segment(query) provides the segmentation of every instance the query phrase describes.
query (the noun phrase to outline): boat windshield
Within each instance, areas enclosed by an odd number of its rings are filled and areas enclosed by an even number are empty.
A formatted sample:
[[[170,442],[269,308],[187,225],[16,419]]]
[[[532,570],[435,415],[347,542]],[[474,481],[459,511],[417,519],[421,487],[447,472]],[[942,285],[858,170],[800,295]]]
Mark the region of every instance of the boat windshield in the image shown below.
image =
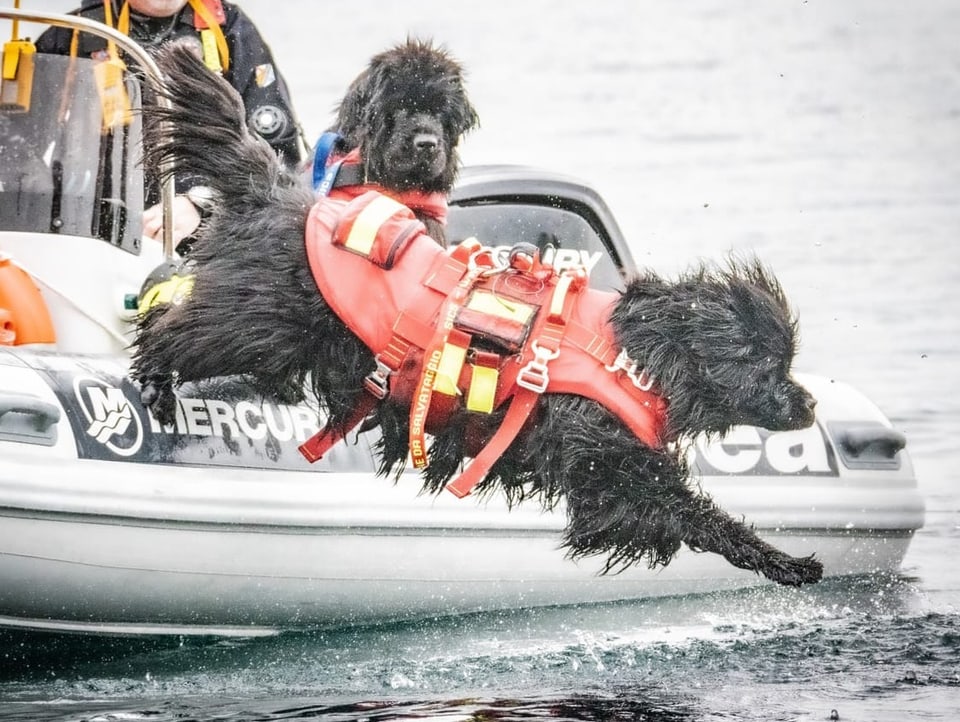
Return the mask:
[[[540,250],[541,258],[559,269],[570,266],[583,265],[589,270],[591,287],[606,290],[619,290],[623,288],[623,281],[617,266],[608,249],[609,245],[596,229],[603,226],[589,223],[582,209],[559,207],[551,204],[549,197],[534,197],[526,202],[522,200],[472,201],[451,206],[448,220],[447,235],[453,244],[473,235],[485,245],[508,249],[521,242],[532,244]]]
[[[139,254],[145,182],[140,164],[142,143],[139,83],[133,75],[124,71],[121,83],[109,84],[109,74],[94,69],[99,63],[89,59],[37,53],[34,57],[34,67],[28,111],[21,106],[0,105],[0,231],[12,231],[65,234],[97,238],[130,252]],[[104,123],[104,118],[110,99],[122,98],[125,90],[128,101],[122,107],[122,122]]]

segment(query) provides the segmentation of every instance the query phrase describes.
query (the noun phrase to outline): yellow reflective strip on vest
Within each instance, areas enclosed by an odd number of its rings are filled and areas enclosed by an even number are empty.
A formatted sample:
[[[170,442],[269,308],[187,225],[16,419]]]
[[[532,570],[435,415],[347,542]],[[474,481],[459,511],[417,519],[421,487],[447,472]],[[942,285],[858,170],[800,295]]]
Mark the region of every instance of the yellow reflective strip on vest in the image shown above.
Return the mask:
[[[357,216],[353,224],[349,235],[344,244],[347,248],[358,253],[368,256],[381,226],[397,211],[406,208],[402,204],[386,196],[381,195],[377,197],[364,208]]]
[[[467,349],[450,343],[445,343],[437,369],[434,385],[434,391],[451,396],[455,396],[460,394],[458,387],[459,377],[465,358]]]
[[[498,369],[488,367],[475,365],[472,370],[472,377],[467,399],[467,410],[490,414],[493,410],[499,374]]]
[[[521,323],[525,323],[531,316],[534,310],[533,306],[518,302],[512,299],[508,300],[489,291],[478,289],[471,296],[465,307],[478,312],[489,315],[493,315]]]
[[[560,277],[553,293],[549,310],[549,317],[561,317],[567,293],[574,278],[569,274],[563,274]]]

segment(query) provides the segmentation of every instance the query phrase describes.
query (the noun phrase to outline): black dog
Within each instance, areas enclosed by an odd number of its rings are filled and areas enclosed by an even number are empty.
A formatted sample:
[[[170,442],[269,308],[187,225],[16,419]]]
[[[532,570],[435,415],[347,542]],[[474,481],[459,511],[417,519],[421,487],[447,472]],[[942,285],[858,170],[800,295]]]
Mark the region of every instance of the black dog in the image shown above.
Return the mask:
[[[373,57],[368,66],[350,85],[338,108],[334,131],[341,136],[334,147],[334,154],[342,156],[354,150],[359,150],[362,183],[376,185],[392,193],[447,194],[453,186],[459,166],[458,145],[463,135],[478,126],[478,117],[465,92],[463,68],[449,53],[426,42],[409,40]],[[405,197],[405,201],[426,226],[429,234],[444,246],[445,240],[443,218]]]
[[[725,513],[691,486],[684,453],[690,439],[699,433],[722,434],[735,424],[752,424],[775,430],[800,429],[814,422],[814,399],[789,376],[797,339],[795,323],[779,284],[758,262],[732,262],[727,269],[700,268],[672,282],[650,273],[630,281],[608,319],[617,343],[653,377],[657,394],[668,406],[660,444],[643,443],[620,418],[586,396],[548,392],[540,396],[531,419],[481,481],[477,491],[501,488],[513,503],[536,497],[548,508],[565,499],[568,519],[563,543],[573,557],[605,554],[607,572],[642,562],[652,567],[669,563],[683,542],[693,550],[719,553],[737,567],[753,570],[779,583],[795,585],[819,581],[823,567],[813,557],[792,558],[758,538],[751,528]],[[344,429],[364,392],[364,379],[377,367],[372,353],[340,319],[320,293],[309,266],[303,237],[314,195],[278,163],[271,150],[245,130],[241,103],[226,84],[202,78],[203,66],[188,53],[170,51],[157,59],[172,81],[167,92],[174,109],[150,108],[147,133],[155,133],[157,122],[170,121],[175,130],[172,140],[151,144],[156,160],[169,159],[175,169],[202,176],[222,197],[194,249],[195,281],[191,295],[138,330],[132,373],[158,417],[169,418],[175,407],[173,384],[232,374],[247,375],[261,391],[297,401],[310,389],[335,428]],[[488,415],[461,410],[434,432],[424,479],[425,490],[440,490],[474,452],[478,426],[488,439],[505,414],[499,409]],[[381,427],[381,473],[399,470],[407,460],[410,403],[389,396],[377,405],[370,418]]]

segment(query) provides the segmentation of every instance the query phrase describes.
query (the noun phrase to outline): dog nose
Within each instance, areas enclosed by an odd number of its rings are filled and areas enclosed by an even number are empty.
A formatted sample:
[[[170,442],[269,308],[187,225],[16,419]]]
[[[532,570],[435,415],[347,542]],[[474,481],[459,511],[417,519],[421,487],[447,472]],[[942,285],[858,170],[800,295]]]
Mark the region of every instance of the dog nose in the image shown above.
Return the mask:
[[[815,410],[817,403],[816,399],[809,393],[805,393],[801,405],[801,412],[798,416],[798,420],[802,426],[800,428],[805,428],[813,424],[816,418]]]
[[[414,138],[414,146],[417,151],[428,151],[433,150],[439,145],[439,139],[435,134],[429,133],[419,133]]]

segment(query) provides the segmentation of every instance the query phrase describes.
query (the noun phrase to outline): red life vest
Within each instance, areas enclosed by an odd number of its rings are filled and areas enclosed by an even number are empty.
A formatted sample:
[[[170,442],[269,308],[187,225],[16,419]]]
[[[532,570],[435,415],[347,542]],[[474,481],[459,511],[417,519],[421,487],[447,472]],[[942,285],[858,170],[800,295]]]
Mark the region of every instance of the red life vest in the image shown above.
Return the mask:
[[[378,358],[378,371],[367,381],[372,400],[357,422],[386,394],[411,405],[411,455],[417,468],[427,464],[421,435],[442,426],[453,412],[465,408],[488,413],[509,404],[504,425],[512,427],[492,440],[482,437],[473,462],[462,477],[447,487],[459,496],[466,495],[519,431],[541,392],[570,393],[594,399],[615,415],[647,446],[661,447],[667,402],[650,390],[648,381],[618,349],[608,319],[618,295],[587,288],[585,274],[578,278],[535,262],[504,269],[493,264],[491,252],[473,241],[443,250],[427,233],[409,208],[377,191],[368,191],[347,198],[339,194],[321,198],[310,211],[306,227],[306,251],[318,289],[333,310]],[[316,459],[336,440],[326,430],[327,442],[300,447],[307,458]]]

